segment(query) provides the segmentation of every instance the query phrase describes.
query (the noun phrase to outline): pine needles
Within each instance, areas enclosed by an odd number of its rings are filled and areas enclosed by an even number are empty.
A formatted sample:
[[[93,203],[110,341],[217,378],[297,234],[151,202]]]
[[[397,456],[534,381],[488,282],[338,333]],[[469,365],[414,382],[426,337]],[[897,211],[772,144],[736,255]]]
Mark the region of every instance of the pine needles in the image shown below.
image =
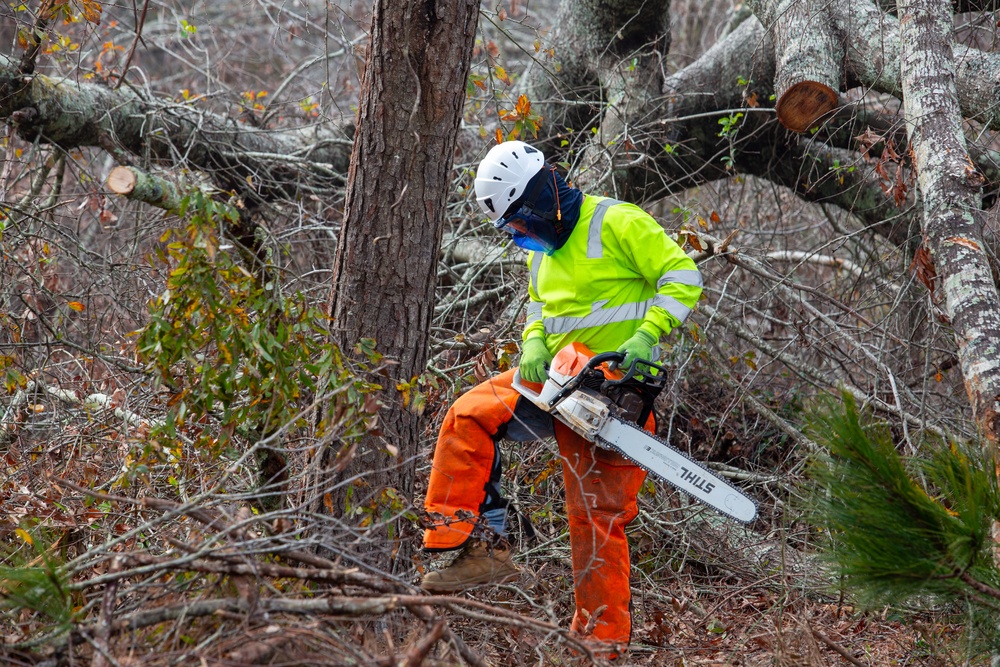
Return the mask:
[[[42,542],[40,534],[34,537],[19,528],[18,533],[25,542],[23,549],[0,553],[0,619],[14,619],[23,609],[39,612],[63,629],[68,628],[73,616],[73,608],[64,573],[60,570],[59,563],[49,552],[50,542]]]
[[[973,625],[993,636],[1000,621],[1000,573],[996,562],[991,527],[1000,517],[1000,495],[992,449],[980,443],[960,444],[931,443],[920,457],[904,459],[897,450],[887,426],[864,421],[851,395],[845,393],[840,402],[831,401],[814,414],[813,435],[828,451],[812,460],[807,515],[828,537],[828,554],[837,574],[842,575],[860,602],[870,608],[914,602],[957,603],[973,611]]]

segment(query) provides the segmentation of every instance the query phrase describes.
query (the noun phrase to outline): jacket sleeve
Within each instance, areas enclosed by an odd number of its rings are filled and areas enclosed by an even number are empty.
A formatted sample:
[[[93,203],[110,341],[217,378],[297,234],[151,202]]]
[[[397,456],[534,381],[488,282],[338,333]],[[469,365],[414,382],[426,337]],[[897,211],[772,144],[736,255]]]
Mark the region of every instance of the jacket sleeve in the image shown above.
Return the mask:
[[[526,341],[530,338],[537,337],[545,337],[544,326],[542,315],[542,302],[539,300],[534,283],[533,278],[529,278],[528,291],[529,300],[527,305],[526,320],[525,328],[522,333],[522,341]],[[528,264],[528,270],[529,276],[533,276],[532,267],[532,261],[539,261],[535,253],[529,253]]]
[[[619,239],[622,250],[633,266],[656,290],[653,304],[639,327],[657,339],[682,323],[694,307],[702,291],[702,277],[694,262],[651,216],[636,207],[635,214],[630,216]]]

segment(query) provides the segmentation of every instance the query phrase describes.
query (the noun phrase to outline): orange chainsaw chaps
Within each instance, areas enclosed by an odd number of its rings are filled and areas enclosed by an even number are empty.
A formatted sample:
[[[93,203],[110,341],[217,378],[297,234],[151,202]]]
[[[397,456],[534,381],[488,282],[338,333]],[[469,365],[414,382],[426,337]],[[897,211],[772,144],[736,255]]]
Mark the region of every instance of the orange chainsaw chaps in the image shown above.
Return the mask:
[[[449,409],[438,435],[424,508],[432,515],[442,515],[441,519],[426,529],[424,535],[424,548],[430,551],[449,550],[463,546],[472,531],[481,506],[484,500],[495,453],[494,437],[500,428],[511,419],[519,395],[512,387],[513,369],[476,386],[457,399]],[[471,518],[467,520],[455,519],[458,514]]]
[[[571,627],[574,632],[601,641],[627,645],[631,635],[630,593],[630,557],[625,528],[638,514],[637,496],[646,477],[646,471],[616,453],[596,446],[557,421],[555,428],[562,458],[573,567],[576,608]],[[654,421],[651,416],[645,428],[652,431]]]

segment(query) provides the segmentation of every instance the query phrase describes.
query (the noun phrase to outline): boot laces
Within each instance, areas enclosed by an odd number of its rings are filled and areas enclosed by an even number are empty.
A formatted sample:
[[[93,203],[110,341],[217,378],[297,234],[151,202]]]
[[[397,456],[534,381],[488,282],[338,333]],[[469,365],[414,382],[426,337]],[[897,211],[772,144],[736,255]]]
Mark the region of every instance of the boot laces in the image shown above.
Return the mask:
[[[453,566],[472,557],[474,549],[478,544],[474,543],[470,543],[461,550],[452,563]],[[487,552],[492,553],[492,548],[486,545]]]
[[[471,548],[467,547],[462,549],[456,557],[451,564],[452,566],[456,565],[469,558],[472,552]]]
[[[498,540],[502,539],[498,537],[496,543],[488,539],[472,542],[466,545],[459,553],[452,562],[451,565],[456,565],[473,557],[477,547],[481,547],[486,556],[490,558],[494,558],[496,550],[501,548],[505,545]]]

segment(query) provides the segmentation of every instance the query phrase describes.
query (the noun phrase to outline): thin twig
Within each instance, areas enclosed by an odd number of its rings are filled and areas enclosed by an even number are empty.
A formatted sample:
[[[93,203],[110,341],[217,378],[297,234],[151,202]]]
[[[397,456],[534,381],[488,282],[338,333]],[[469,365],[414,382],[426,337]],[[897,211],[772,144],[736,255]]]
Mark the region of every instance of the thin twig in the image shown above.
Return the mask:
[[[140,40],[149,5],[149,0],[145,0],[143,8],[137,22],[135,33],[135,37],[128,52],[121,75],[112,90],[117,90],[125,80],[137,46]]]
[[[997,589],[975,579],[967,571],[963,571],[959,576],[962,581],[977,591],[983,594],[996,599],[1000,599],[1000,590]]]
[[[852,656],[849,652],[820,631],[814,628],[810,628],[813,636],[857,667],[870,667],[870,665]]]
[[[267,576],[279,578],[291,578],[340,584],[358,585],[383,592],[390,592],[391,586],[360,574],[356,570],[297,568],[256,561],[232,554],[213,554],[214,558],[226,559],[241,558],[243,562],[232,562],[228,560],[207,560],[181,561],[144,554],[128,554],[125,559],[138,565],[160,565],[166,570],[191,571],[196,572],[226,574],[237,576]]]
[[[120,580],[114,579],[106,584],[98,621],[94,633],[94,644],[97,649],[94,654],[91,667],[104,667],[109,663],[106,657],[109,653],[109,644],[118,589]],[[119,572],[122,568],[122,561],[120,557],[116,557],[112,561],[108,572]]]
[[[489,667],[484,659],[477,653],[470,648],[460,636],[456,634],[446,625],[443,630],[443,634],[446,640],[453,644],[459,654],[465,662],[474,667]],[[428,623],[436,616],[432,608],[428,606],[417,606],[410,609],[411,613]]]
[[[433,647],[441,638],[444,631],[447,626],[447,620],[441,619],[431,628],[430,632],[410,648],[401,664],[401,667],[418,667],[423,664],[425,658]]]

